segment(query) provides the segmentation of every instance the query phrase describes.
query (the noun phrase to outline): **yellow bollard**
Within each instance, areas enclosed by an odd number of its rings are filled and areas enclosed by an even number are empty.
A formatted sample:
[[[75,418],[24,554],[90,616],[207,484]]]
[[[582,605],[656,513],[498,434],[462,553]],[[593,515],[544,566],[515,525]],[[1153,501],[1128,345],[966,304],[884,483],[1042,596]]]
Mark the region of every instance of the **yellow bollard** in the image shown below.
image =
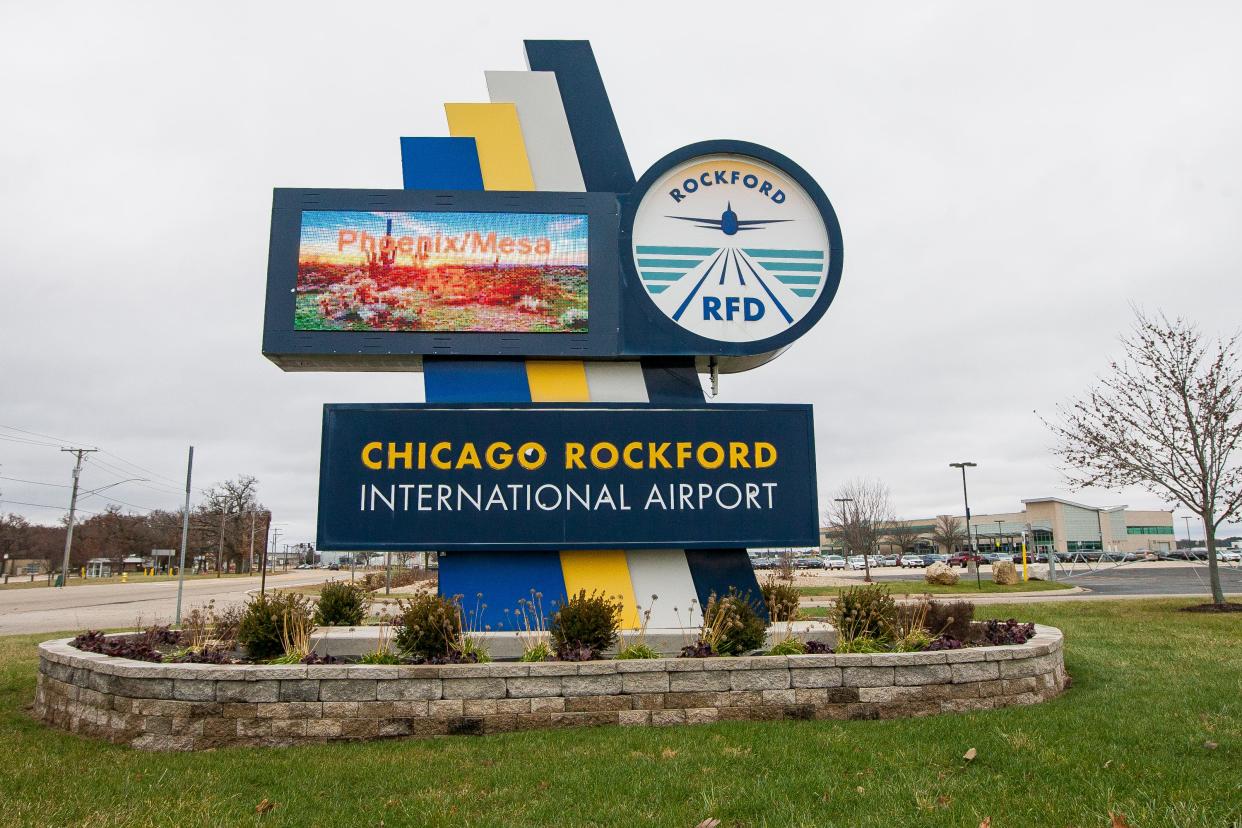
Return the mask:
[[[122,572],[121,575],[121,583],[127,583],[128,581],[128,573]]]

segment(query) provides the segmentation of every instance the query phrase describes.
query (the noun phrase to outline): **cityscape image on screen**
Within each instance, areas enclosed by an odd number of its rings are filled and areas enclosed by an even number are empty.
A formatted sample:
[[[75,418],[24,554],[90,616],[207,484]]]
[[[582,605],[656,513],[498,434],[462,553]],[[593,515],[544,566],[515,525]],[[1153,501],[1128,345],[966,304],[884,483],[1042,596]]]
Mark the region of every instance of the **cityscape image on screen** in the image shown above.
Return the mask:
[[[308,211],[302,211],[296,289],[295,329],[301,331],[404,331],[437,332],[583,333],[588,330],[588,219],[586,215],[529,213]]]

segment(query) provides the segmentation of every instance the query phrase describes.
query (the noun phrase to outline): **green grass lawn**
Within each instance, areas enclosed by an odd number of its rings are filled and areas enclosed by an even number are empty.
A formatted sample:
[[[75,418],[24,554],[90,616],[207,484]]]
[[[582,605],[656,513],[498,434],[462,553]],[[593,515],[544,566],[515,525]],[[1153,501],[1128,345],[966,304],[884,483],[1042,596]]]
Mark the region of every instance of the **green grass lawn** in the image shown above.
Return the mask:
[[[5,745],[0,825],[254,825],[693,826],[712,816],[726,826],[966,826],[974,828],[987,816],[993,828],[1109,826],[1108,811],[1121,812],[1133,827],[1220,828],[1242,825],[1242,617],[1178,613],[1184,601],[1157,600],[980,606],[979,616],[1017,617],[1060,626],[1066,633],[1066,662],[1074,684],[1062,697],[1038,706],[897,721],[736,723],[662,729],[607,728],[278,749],[227,749],[197,754],[152,755],[48,730],[28,717],[36,663],[34,643],[51,635],[0,638],[0,744]],[[264,798],[276,805],[263,816],[254,811]],[[978,751],[973,763],[961,758],[970,747]]]
[[[1009,586],[999,585],[989,580],[982,580],[978,585],[973,578],[969,580],[964,575],[958,584],[950,586],[928,584],[923,580],[876,581],[887,587],[891,593],[900,595],[929,593],[934,594],[951,594],[1010,593],[1035,592],[1069,589],[1073,586],[1067,583],[1032,580]],[[803,596],[834,596],[847,587],[835,586],[813,586],[811,587],[796,587]]]

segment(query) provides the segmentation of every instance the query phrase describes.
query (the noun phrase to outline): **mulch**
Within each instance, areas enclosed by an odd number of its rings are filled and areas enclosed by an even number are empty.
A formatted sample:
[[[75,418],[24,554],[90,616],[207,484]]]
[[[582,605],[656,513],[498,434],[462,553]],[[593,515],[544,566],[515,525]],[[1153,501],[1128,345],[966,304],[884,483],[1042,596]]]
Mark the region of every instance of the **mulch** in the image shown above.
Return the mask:
[[[1180,611],[1203,613],[1233,613],[1242,612],[1242,604],[1229,602],[1219,604],[1215,603],[1207,603],[1185,607]]]

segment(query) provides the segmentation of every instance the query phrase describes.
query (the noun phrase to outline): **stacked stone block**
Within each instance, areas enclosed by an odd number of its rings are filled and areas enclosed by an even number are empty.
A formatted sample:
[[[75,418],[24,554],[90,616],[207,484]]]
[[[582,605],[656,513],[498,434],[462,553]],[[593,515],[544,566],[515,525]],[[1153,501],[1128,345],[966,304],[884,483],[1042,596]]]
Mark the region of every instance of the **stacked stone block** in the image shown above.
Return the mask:
[[[191,750],[238,745],[287,745],[343,740],[499,733],[521,730],[598,725],[673,725],[745,720],[896,718],[1036,703],[1059,694],[1066,684],[1060,631],[1037,626],[1037,636],[1024,645],[903,654],[775,656],[727,658],[425,666],[175,665],[146,663],[81,652],[64,640],[42,643],[34,713],[47,723],[67,731],[151,750]]]

